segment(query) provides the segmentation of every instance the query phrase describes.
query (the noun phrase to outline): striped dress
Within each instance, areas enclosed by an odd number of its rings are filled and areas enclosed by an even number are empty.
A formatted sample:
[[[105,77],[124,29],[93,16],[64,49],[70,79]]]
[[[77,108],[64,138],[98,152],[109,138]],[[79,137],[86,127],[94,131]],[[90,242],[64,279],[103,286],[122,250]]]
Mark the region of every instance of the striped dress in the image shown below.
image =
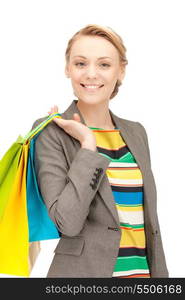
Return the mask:
[[[120,245],[118,254],[112,277],[120,277],[124,278],[137,277],[150,277],[149,267],[148,265],[146,253],[146,240],[144,226],[144,217],[143,212],[144,208],[143,193],[143,185],[142,174],[138,165],[134,157],[130,151],[120,133],[119,127],[112,130],[108,130],[92,127],[88,127],[94,132],[98,152],[109,159],[110,163],[106,171],[107,176],[111,187],[119,217],[121,233]]]

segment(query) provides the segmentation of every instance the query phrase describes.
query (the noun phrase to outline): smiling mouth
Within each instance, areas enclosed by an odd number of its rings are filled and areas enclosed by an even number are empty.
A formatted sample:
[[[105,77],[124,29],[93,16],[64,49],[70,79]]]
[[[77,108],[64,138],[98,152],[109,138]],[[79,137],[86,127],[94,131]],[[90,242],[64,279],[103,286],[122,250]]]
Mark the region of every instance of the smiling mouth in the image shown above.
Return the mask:
[[[84,88],[88,90],[92,90],[93,91],[98,89],[104,86],[105,85],[96,86],[98,85],[87,85],[87,86],[81,83],[79,84]]]

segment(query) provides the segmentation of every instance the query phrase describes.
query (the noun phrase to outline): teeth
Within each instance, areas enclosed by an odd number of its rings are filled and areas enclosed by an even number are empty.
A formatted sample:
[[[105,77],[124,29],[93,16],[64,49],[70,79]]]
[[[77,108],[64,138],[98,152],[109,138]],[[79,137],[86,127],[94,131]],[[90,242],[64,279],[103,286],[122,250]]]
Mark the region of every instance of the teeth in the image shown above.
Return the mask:
[[[104,85],[98,85],[100,86],[94,85],[85,85],[81,83],[81,84],[84,88],[91,89],[97,89],[103,86]]]
[[[85,84],[85,88],[93,88],[91,89],[99,88],[99,86],[86,86]]]

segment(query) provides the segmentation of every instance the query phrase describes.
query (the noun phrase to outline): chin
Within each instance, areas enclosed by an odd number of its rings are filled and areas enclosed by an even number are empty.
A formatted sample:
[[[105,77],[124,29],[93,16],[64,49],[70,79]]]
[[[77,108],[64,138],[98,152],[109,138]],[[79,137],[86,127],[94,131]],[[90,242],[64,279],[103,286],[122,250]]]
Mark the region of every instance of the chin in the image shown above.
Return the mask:
[[[99,99],[95,98],[97,99],[93,99],[93,97],[88,97],[88,99],[85,97],[80,97],[79,95],[78,100],[81,101],[83,103],[91,105],[96,105],[101,103],[105,101],[103,100]]]

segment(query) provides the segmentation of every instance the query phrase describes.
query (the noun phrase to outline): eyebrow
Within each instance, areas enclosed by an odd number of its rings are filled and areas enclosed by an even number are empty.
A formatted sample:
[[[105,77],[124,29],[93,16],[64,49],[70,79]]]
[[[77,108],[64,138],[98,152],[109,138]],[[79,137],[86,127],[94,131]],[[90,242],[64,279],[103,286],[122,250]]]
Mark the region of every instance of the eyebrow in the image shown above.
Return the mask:
[[[105,56],[103,57],[99,57],[98,60],[106,58],[113,59],[111,57]],[[85,58],[87,57],[80,55],[75,55],[77,56],[73,56],[73,59],[75,57],[79,57],[87,59]]]

